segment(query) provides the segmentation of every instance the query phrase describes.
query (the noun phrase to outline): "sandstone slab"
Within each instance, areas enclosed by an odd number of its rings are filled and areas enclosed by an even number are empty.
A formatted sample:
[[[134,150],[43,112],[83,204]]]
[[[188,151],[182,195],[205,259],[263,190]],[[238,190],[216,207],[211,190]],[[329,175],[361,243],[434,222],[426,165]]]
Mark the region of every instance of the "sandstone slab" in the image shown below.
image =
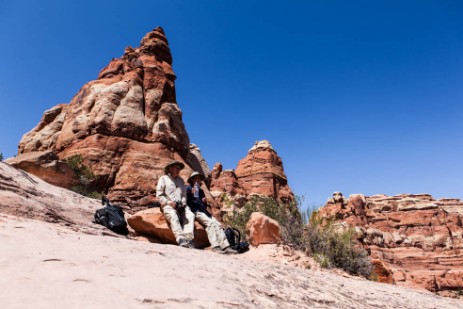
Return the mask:
[[[138,212],[130,216],[127,221],[131,228],[140,234],[147,235],[159,240],[161,243],[172,244],[177,244],[174,236],[166,220],[159,207],[155,207]],[[203,226],[196,221],[195,224],[194,237],[196,248],[202,248],[210,246],[207,236],[207,234]]]

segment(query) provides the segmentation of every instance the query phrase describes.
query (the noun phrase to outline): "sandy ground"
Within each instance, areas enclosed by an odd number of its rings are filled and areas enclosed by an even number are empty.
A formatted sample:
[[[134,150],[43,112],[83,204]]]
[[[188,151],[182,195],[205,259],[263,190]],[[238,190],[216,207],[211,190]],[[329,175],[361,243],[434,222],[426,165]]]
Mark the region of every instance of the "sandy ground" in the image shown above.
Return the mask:
[[[156,244],[116,237],[80,233],[56,224],[26,219],[0,214],[0,308],[221,308],[419,308],[463,308],[463,303],[456,300],[439,297],[428,292],[372,282],[358,278],[349,278],[331,273],[304,269],[258,261],[252,255],[226,256],[207,251],[180,248],[176,246]]]

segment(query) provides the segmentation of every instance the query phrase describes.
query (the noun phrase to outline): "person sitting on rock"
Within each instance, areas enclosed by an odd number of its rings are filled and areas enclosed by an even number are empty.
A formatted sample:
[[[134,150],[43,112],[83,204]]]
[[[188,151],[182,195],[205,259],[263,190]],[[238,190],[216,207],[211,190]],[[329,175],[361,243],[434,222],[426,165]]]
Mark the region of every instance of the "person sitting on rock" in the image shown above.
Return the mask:
[[[186,204],[186,194],[184,181],[179,175],[180,171],[184,168],[184,164],[178,161],[173,161],[166,165],[164,170],[166,174],[159,178],[156,189],[156,196],[159,200],[163,214],[170,225],[172,231],[179,246],[189,248],[194,248],[193,236],[195,215]]]
[[[239,252],[231,248],[223,229],[221,225],[207,210],[207,201],[204,192],[200,187],[201,183],[204,179],[204,175],[198,172],[193,172],[188,179],[189,186],[186,189],[187,205],[189,206],[195,217],[205,228],[207,235],[213,251],[225,254],[235,254]]]

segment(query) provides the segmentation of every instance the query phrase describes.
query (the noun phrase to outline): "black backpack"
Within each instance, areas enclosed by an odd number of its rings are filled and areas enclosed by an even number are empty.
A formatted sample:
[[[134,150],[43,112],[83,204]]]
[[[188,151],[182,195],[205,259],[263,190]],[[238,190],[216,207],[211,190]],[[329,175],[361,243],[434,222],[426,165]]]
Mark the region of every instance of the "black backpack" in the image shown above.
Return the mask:
[[[238,229],[232,228],[226,228],[224,231],[231,248],[235,249],[236,250],[240,253],[246,252],[249,248],[249,243],[247,242],[241,242],[241,234]]]
[[[127,224],[125,219],[124,214],[120,206],[116,205],[112,205],[106,197],[102,197],[102,204],[107,206],[97,210],[94,215],[94,223],[96,223],[104,226],[116,233],[123,235],[128,235],[129,231],[128,232]]]

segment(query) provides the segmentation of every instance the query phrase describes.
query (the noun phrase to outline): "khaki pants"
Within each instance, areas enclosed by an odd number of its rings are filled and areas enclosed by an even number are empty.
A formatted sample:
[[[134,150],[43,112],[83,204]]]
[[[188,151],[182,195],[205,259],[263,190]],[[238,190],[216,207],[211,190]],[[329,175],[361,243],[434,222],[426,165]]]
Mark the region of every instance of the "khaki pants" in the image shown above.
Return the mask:
[[[180,244],[180,241],[182,238],[188,241],[192,241],[194,237],[193,230],[194,232],[194,225],[195,215],[193,214],[188,206],[185,207],[185,211],[179,214],[173,207],[167,205],[162,208],[163,214],[168,222],[178,244]]]
[[[209,217],[201,211],[198,211],[194,214],[197,221],[198,220],[205,228],[210,243],[212,247],[219,247],[223,249],[230,246],[230,245],[222,228],[220,223],[214,218]]]

